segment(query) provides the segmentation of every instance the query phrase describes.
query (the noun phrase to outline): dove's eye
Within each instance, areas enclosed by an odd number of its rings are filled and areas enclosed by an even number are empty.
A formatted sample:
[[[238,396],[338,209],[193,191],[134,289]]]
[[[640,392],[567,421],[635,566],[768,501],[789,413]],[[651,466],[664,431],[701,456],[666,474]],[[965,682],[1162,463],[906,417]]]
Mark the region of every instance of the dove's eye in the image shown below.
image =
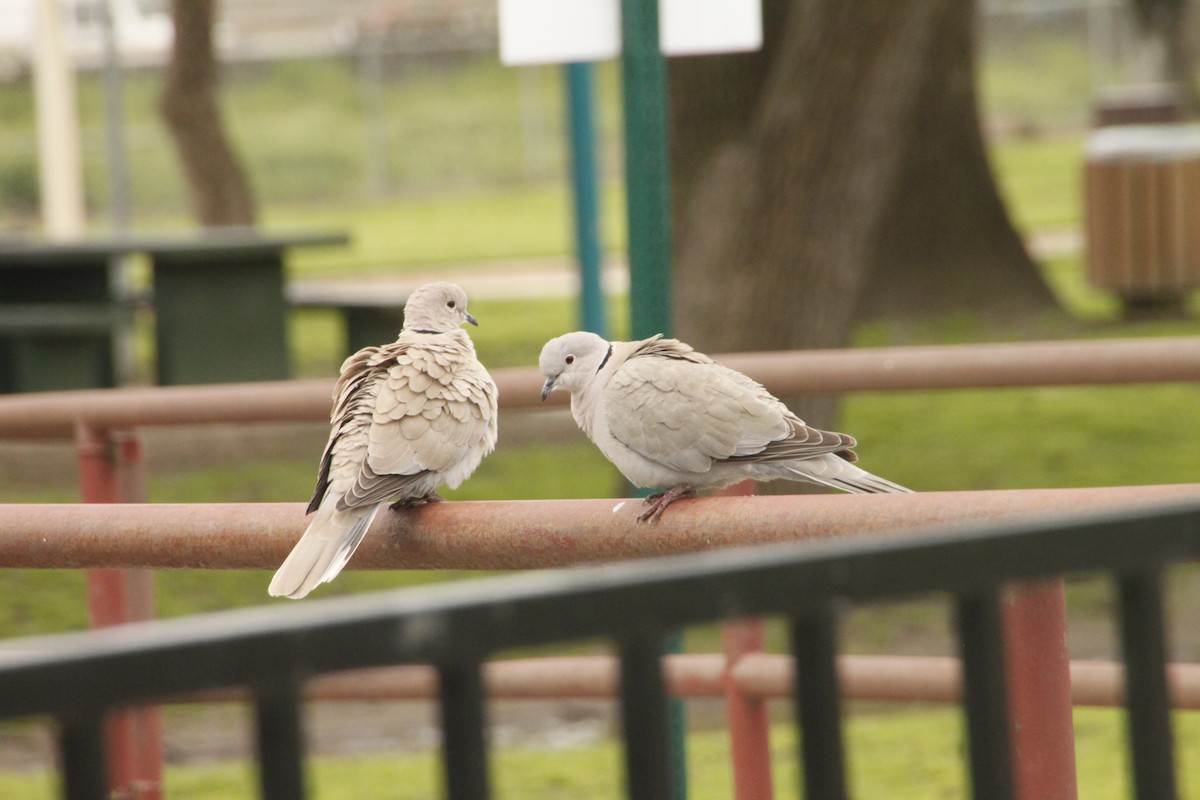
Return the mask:
[[[447,307],[451,309],[455,308],[456,304],[454,300],[450,300],[447,304]]]
[[[564,362],[568,365],[572,365],[575,360],[575,355],[567,355]]]

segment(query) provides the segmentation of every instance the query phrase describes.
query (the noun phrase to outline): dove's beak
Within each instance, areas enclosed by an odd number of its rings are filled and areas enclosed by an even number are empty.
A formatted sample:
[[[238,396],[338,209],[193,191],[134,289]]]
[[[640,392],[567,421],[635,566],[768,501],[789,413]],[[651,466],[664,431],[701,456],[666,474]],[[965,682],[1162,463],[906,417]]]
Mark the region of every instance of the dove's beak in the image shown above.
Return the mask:
[[[467,322],[475,326],[478,326],[478,322],[474,316],[469,313],[465,313],[465,318]]]
[[[545,401],[554,388],[554,386],[557,376],[547,378],[541,391],[541,400]]]

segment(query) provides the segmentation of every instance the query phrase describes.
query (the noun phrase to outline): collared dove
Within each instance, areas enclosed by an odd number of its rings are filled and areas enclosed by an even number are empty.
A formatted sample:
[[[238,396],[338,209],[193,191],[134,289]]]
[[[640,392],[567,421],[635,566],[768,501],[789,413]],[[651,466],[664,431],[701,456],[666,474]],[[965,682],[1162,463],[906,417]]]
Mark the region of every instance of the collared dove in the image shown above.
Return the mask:
[[[467,311],[467,298],[461,287],[440,281],[419,287],[405,305],[405,323],[395,343],[364,348],[345,360],[333,392],[332,430],[320,464],[318,480],[307,513],[316,513],[304,534],[275,575],[268,590],[272,596],[303,597],[319,584],[333,579],[349,560],[381,507],[389,503],[395,508],[440,501],[436,489],[443,484],[456,489],[494,448],[497,436],[497,387],[478,360],[470,337],[460,327],[463,322],[478,323]]]
[[[778,479],[806,481],[854,493],[908,492],[912,491],[853,466],[855,439],[849,435],[812,429],[758,383],[743,374],[719,364],[684,343],[658,335],[635,342],[609,342],[590,332],[573,332],[548,341],[541,353],[538,366],[546,379],[541,395],[543,400],[556,388],[570,392],[572,414],[579,427],[630,482],[639,487],[667,490],[646,499],[649,506],[638,521],[656,521],[673,500],[749,479],[768,481]]]

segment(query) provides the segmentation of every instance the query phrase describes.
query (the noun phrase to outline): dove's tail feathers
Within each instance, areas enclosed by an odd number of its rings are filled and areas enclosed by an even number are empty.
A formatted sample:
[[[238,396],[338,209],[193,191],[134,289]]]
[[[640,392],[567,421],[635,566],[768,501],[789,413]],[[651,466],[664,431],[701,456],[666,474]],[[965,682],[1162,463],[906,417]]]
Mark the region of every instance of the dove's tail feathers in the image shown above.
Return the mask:
[[[912,490],[883,478],[864,472],[864,476],[856,476],[852,478],[838,478],[829,481],[826,485],[849,493],[865,494],[884,493],[914,493]]]
[[[361,542],[382,504],[346,510],[336,510],[336,502],[327,498],[327,505],[320,508],[304,534],[276,573],[269,587],[269,595],[298,599],[304,597],[320,584],[330,581],[339,574]]]
[[[835,456],[826,456],[820,459],[807,459],[787,468],[798,479],[805,480],[850,493],[863,494],[886,493],[914,493],[910,489],[875,475]]]

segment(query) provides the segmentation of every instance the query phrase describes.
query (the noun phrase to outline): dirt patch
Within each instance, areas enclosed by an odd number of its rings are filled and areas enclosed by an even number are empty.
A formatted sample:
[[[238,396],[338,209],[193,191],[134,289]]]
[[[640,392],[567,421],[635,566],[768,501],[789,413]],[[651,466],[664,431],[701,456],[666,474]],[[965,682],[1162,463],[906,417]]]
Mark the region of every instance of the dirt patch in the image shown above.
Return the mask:
[[[322,755],[360,755],[374,753],[430,752],[440,745],[440,727],[435,704],[426,700],[398,702],[327,702],[310,704],[305,710],[305,726],[309,752]],[[493,747],[555,749],[591,744],[613,736],[619,724],[614,700],[513,700],[489,703],[489,737]],[[163,712],[164,747],[168,764],[191,764],[254,758],[253,712],[249,706],[223,704],[166,707]],[[52,768],[56,760],[52,726],[29,722],[0,727],[0,771],[42,770]],[[689,702],[689,720],[695,726],[710,727],[722,721],[721,705],[712,701]]]

